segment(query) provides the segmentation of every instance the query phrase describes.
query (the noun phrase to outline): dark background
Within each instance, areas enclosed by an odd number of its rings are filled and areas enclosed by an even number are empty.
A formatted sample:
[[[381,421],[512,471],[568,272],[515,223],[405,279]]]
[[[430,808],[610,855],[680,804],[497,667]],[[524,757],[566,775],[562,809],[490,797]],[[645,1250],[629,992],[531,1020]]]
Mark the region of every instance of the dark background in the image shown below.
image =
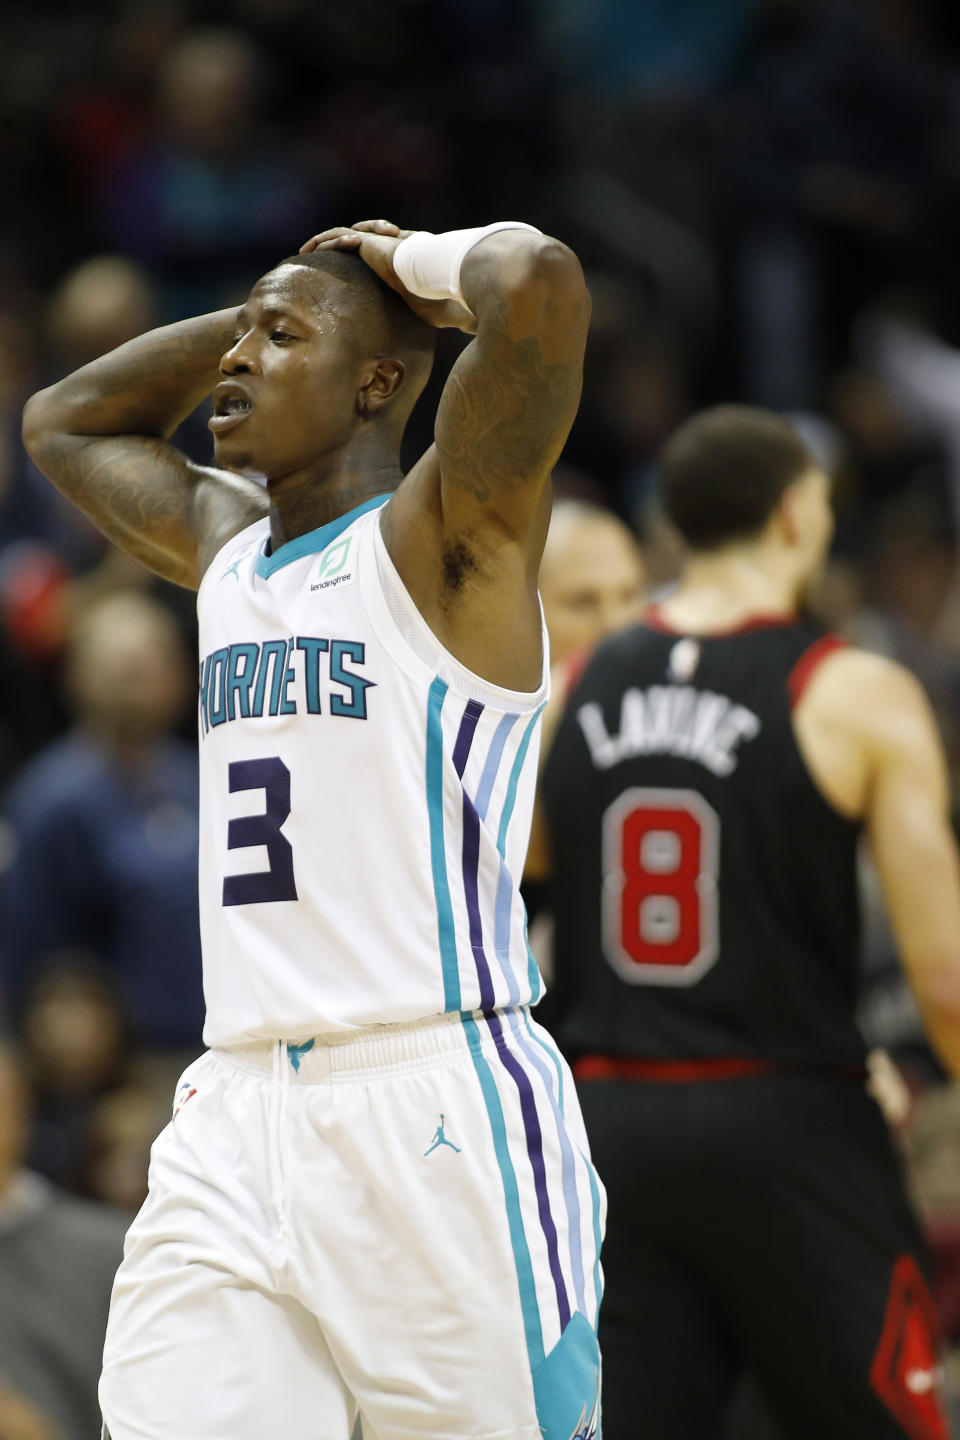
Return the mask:
[[[150,1033],[107,918],[68,926],[48,945],[26,939],[25,896],[63,908],[59,879],[26,874],[24,816],[44,754],[84,727],[84,712],[66,681],[78,618],[107,595],[146,594],[173,616],[192,665],[193,596],[149,579],[117,556],[30,466],[19,442],[19,412],[31,391],[145,328],[240,300],[255,278],[320,228],[375,216],[434,231],[509,217],[529,221],[569,243],[582,259],[595,301],[583,403],[557,474],[559,490],[605,501],[639,530],[651,585],[671,574],[651,490],[656,451],[676,424],[698,407],[726,399],[767,405],[793,417],[835,479],[838,525],[834,552],[813,604],[826,623],[907,663],[929,687],[957,780],[960,761],[960,10],[952,0],[318,0],[237,0],[233,5],[144,3],[63,8],[35,0],[0,7],[0,777],[6,817],[0,832],[0,991],[35,1094],[29,1161],[63,1187],[131,1208],[143,1192],[146,1148],[169,1102],[169,1078],[199,1039],[192,1011],[181,1032]],[[882,914],[869,902],[863,1025],[901,1061],[915,1091],[941,1078],[925,1049]],[[461,338],[444,334],[436,376],[409,429],[408,460],[428,445],[435,399]],[[940,1208],[960,1214],[960,1119],[954,1112],[935,1133],[957,1152]],[[210,457],[202,416],[179,436],[195,459]],[[193,743],[194,715],[186,701],[172,737],[185,753]],[[159,890],[144,905],[155,916],[165,903]]]

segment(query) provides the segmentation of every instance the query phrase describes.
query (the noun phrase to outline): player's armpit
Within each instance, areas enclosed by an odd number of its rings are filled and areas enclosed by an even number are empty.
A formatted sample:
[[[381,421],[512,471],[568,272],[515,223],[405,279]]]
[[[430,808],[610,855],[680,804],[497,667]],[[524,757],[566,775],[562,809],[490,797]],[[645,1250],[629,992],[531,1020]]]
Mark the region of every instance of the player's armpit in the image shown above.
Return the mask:
[[[580,265],[573,253],[559,242],[527,232],[506,230],[485,238],[467,254],[461,274],[462,292],[477,318],[477,335],[454,366],[441,397],[436,424],[436,445],[440,469],[445,530],[491,524],[523,544],[535,526],[540,495],[565,442],[579,403],[590,302]]]
[[[885,704],[871,724],[873,759],[865,822],[900,956],[929,1037],[941,1060],[955,1077],[960,1077],[960,858],[949,818],[946,763],[930,707],[919,684],[905,672],[891,665]]]

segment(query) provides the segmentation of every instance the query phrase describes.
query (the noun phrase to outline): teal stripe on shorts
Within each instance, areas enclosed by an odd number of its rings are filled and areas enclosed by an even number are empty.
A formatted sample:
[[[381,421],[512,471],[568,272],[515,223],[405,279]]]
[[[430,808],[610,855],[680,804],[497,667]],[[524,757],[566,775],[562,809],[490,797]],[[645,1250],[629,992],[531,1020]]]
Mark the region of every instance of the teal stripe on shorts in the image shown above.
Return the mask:
[[[509,1150],[503,1112],[497,1087],[489,1066],[481,1051],[480,1031],[471,1015],[464,1013],[462,1019],[490,1122],[495,1151],[504,1189],[508,1222],[518,1281],[526,1342],[531,1370],[544,1361],[544,1345],[532,1265],[525,1234],[516,1176]]]

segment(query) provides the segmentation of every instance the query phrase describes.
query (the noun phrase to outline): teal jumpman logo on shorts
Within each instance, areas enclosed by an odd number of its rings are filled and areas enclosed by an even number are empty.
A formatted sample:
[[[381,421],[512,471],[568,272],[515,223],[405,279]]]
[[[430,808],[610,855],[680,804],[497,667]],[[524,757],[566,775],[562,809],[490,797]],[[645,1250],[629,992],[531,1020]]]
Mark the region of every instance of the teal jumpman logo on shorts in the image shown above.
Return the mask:
[[[429,1155],[438,1147],[444,1145],[452,1149],[457,1153],[461,1153],[461,1147],[458,1147],[446,1138],[444,1132],[444,1115],[440,1114],[440,1122],[433,1137],[432,1142],[427,1151],[423,1152],[424,1157]]]

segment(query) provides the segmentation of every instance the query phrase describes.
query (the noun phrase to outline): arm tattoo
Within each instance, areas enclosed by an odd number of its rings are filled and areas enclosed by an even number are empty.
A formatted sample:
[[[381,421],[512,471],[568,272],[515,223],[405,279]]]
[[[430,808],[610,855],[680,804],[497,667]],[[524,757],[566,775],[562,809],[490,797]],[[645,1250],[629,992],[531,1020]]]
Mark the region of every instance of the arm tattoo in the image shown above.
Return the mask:
[[[581,379],[581,362],[579,354],[567,361],[544,363],[539,336],[533,334],[516,341],[509,338],[507,307],[501,303],[487,320],[481,338],[469,345],[452,370],[441,399],[437,417],[436,438],[444,479],[471,494],[480,504],[486,504],[497,491],[511,493],[550,469],[561,449],[578,404]]]
[[[176,583],[192,586],[198,582],[197,556],[204,539],[198,499],[202,485],[222,489],[220,523],[239,530],[262,514],[264,502],[258,490],[247,493],[245,484],[219,472],[206,472],[194,466],[166,441],[156,437],[130,435],[114,437],[55,436],[35,458],[48,478],[95,523],[107,537],[146,566]]]
[[[94,361],[31,400],[24,414],[24,434],[34,461],[60,491],[88,515],[106,535],[138,560],[179,583],[196,584],[199,553],[232,527],[237,530],[264,511],[259,488],[237,477],[194,465],[164,439],[215,385],[219,358],[233,333],[236,311],[228,309],[149,332]]]

